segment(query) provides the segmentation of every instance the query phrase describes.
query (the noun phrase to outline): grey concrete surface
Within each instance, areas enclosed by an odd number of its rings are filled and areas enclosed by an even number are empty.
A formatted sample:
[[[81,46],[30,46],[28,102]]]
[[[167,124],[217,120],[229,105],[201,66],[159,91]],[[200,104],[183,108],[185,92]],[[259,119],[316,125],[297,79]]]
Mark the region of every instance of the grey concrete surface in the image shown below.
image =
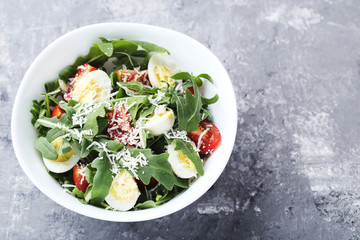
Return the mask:
[[[0,223],[0,239],[255,239],[360,239],[360,142],[360,5],[358,1],[327,0],[290,0],[256,1],[250,0],[176,1],[111,1],[107,0],[91,1],[74,1],[0,0]],[[73,213],[50,200],[29,181],[18,164],[12,149],[10,129],[11,110],[17,89],[26,70],[37,55],[51,42],[68,31],[89,24],[111,21],[136,22],[156,25],[173,29],[193,37],[211,49],[223,63],[230,75],[236,92],[238,104],[238,132],[235,146],[227,168],[213,187],[200,199],[188,207],[172,215],[151,221],[136,223],[116,223],[96,220]]]

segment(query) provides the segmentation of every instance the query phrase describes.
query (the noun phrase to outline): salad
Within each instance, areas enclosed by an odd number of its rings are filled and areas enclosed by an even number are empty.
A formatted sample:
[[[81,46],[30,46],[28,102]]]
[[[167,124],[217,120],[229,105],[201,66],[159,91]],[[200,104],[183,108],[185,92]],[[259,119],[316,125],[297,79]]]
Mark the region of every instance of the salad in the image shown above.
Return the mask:
[[[38,132],[38,136],[33,146],[41,153],[44,164],[49,174],[60,183],[63,188],[83,203],[118,211],[124,211],[150,208],[165,203],[189,187],[196,178],[204,174],[203,165],[206,159],[221,143],[221,133],[212,122],[208,106],[218,101],[218,95],[208,98],[202,97],[199,88],[203,85],[203,81],[212,81],[211,77],[205,73],[195,76],[190,73],[182,71],[166,49],[148,42],[121,39],[109,40],[101,37],[99,42],[94,43],[87,55],[78,57],[73,64],[63,69],[59,74],[59,79],[47,82],[41,100],[34,100],[30,111],[33,117],[31,122]]]

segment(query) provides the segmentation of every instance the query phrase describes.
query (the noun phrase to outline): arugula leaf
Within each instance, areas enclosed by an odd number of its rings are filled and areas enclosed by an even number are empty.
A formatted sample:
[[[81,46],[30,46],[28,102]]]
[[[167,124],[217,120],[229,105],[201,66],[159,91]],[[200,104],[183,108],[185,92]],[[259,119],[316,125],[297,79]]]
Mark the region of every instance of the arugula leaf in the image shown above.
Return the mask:
[[[199,75],[195,78],[195,81],[199,87],[203,85],[203,83],[202,78],[206,79],[212,83],[213,85],[213,81],[210,75],[203,73]]]
[[[142,203],[137,204],[135,207],[137,209],[146,209],[156,207],[156,203],[152,200],[148,200]]]
[[[178,126],[179,130],[185,130],[187,127],[187,122],[188,124],[187,117],[189,114],[189,110],[187,106],[186,107],[185,98],[182,96],[180,96],[176,94],[174,94],[173,98],[175,99],[177,111]]]
[[[71,137],[71,138],[76,139],[78,140],[79,138],[75,130],[79,130],[77,129],[72,129],[72,121],[68,119],[67,114],[68,113],[64,113],[59,120],[57,117],[49,118],[43,117],[37,120],[35,124],[35,127],[38,128],[41,126],[43,126],[51,129],[56,128],[58,128],[62,130],[67,133],[70,133]]]
[[[46,91],[46,93],[52,92],[60,88],[58,80],[53,81],[47,82],[46,82],[44,86]]]
[[[68,127],[71,127],[72,123],[67,117],[67,115],[65,112],[59,119],[56,117],[49,118],[45,117],[43,117],[37,120],[35,124],[35,127],[44,126],[49,128],[53,128],[58,127],[64,130]]]
[[[91,164],[88,164],[86,167],[86,179],[89,183],[90,184],[92,185],[94,180],[94,176],[96,172],[96,169],[91,166]]]
[[[71,151],[72,150],[72,146],[70,144],[66,139],[62,139],[62,142],[60,146],[58,154],[61,155],[61,154],[65,154]]]
[[[199,156],[191,144],[180,139],[173,139],[175,140],[171,141],[175,143],[175,150],[179,150],[180,151],[190,159],[194,164],[196,169],[200,176],[203,176],[204,172],[203,165],[201,160]]]
[[[33,116],[33,117],[31,121],[32,125],[35,126],[36,121],[40,118],[45,116],[46,112],[45,100],[37,101],[38,100],[33,100],[33,102],[32,106],[30,110],[30,112]]]
[[[50,143],[59,137],[60,137],[66,134],[67,133],[63,130],[57,127],[56,127],[52,129],[50,129],[47,133],[46,138]]]
[[[100,152],[104,150],[96,145],[92,145],[88,150],[88,148],[92,142],[92,141],[85,138],[82,142],[81,145],[81,156],[82,158],[86,158],[89,154],[92,151],[96,151],[100,153]],[[106,144],[107,149],[113,152],[113,153],[117,153],[119,151],[123,148],[124,144],[116,140],[109,140],[101,138],[98,140],[97,141],[101,144]]]
[[[181,95],[177,94],[175,91],[171,91],[173,96],[173,100],[171,100],[176,102],[179,130],[185,130],[189,133],[198,129],[198,124],[201,120],[201,115],[202,101],[199,89],[195,81],[196,77],[195,78],[189,73],[185,72],[181,72],[172,76],[173,79],[177,79],[190,80],[191,83],[194,90],[194,96],[187,88],[185,92],[185,98],[182,93]],[[203,74],[203,77],[206,77],[206,74]],[[200,74],[197,78],[199,78]]]
[[[127,104],[128,106],[132,105],[130,109],[128,110],[133,120],[137,119],[137,114],[140,109],[145,106],[150,106],[150,103],[147,97],[133,96],[135,97],[128,97],[126,98]]]
[[[106,114],[105,108],[105,104],[101,104],[101,105],[86,116],[86,121],[83,129],[87,130],[90,129],[92,130],[93,135],[91,136],[87,136],[87,138],[91,138],[98,134],[99,130],[99,125],[97,120],[98,118],[99,117],[104,118]]]
[[[90,202],[95,205],[100,205],[108,194],[112,183],[112,174],[111,170],[112,166],[111,164],[107,158],[106,154],[104,151],[99,154],[99,158],[97,158],[91,163],[91,167],[96,169],[96,172],[93,179],[93,186],[91,191],[91,195]]]
[[[58,104],[62,110],[63,109],[66,112],[68,117],[70,118],[68,119],[72,119],[72,116],[76,111],[74,107],[78,104],[78,102],[74,100],[69,100],[68,102],[62,101],[61,100]]]
[[[51,160],[55,160],[58,158],[58,154],[56,151],[56,150],[52,144],[48,142],[46,138],[44,137],[39,137],[34,143],[35,148],[40,152],[44,158]]]
[[[131,40],[132,43],[136,44],[148,52],[158,52],[162,53],[166,52],[166,53],[170,54],[170,52],[164,48],[161,47],[152,43],[147,42],[143,41]]]
[[[213,104],[217,102],[219,98],[219,97],[217,93],[214,97],[210,98],[201,97],[202,101],[204,105],[208,105]]]
[[[112,43],[108,42],[100,42],[102,43],[97,43],[97,46],[98,44],[100,50],[108,57],[111,57],[113,53],[113,47]]]
[[[137,172],[140,179],[145,185],[149,184],[151,177],[155,178],[159,183],[163,185],[166,189],[171,190],[175,185],[183,188],[187,188],[188,184],[187,180],[181,179],[177,177],[173,172],[170,164],[167,160],[169,155],[168,153],[164,153],[157,155],[153,155],[150,149],[129,149],[133,157],[135,157],[140,153],[144,154],[148,161],[148,165],[142,167],[140,166]]]
[[[84,198],[84,193],[81,191],[76,187],[72,190],[73,195],[74,194],[79,198]]]
[[[202,105],[202,103],[200,93],[198,88],[195,83],[193,87],[194,89],[194,95],[187,89],[185,93],[185,103],[189,110],[189,113],[187,126],[185,130],[188,132],[190,132],[194,131],[198,129],[198,125],[201,120],[201,116],[200,112]],[[192,81],[194,82],[193,78]]]
[[[144,85],[140,82],[134,81],[130,81],[132,82],[119,82],[120,85],[125,87],[131,90],[134,90],[139,92],[139,94],[148,93],[152,94],[157,93],[157,90],[159,89],[153,88],[144,87]]]

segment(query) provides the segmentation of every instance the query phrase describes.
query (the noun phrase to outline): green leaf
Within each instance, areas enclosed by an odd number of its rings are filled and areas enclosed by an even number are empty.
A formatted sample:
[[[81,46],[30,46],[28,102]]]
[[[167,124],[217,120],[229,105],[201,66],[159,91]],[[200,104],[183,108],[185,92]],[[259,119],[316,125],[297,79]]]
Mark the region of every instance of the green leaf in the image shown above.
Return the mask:
[[[34,143],[35,148],[40,152],[44,158],[51,160],[55,160],[58,158],[58,154],[56,151],[56,150],[52,144],[48,142],[46,138],[44,137],[39,137]]]
[[[170,77],[173,78],[175,80],[188,80],[192,78],[192,75],[190,73],[186,72],[181,72],[177,73]]]
[[[47,133],[46,138],[50,143],[59,137],[60,137],[66,134],[66,132],[57,127],[56,127],[52,129],[50,129]]]
[[[35,100],[33,100],[33,102],[32,106],[30,110],[30,112],[33,116],[33,117],[31,121],[32,125],[36,126],[35,125],[36,121],[40,118],[45,116],[46,112],[46,108],[45,101],[43,100],[39,101]]]
[[[51,129],[56,128],[58,128],[66,132],[66,133],[70,133],[71,137],[71,138],[76,139],[78,140],[79,138],[74,129],[71,129],[72,125],[72,121],[69,120],[67,116],[67,113],[65,113],[58,119],[57,117],[49,118],[43,117],[37,120],[35,124],[35,127],[38,128],[41,126],[43,126]]]
[[[140,109],[146,106],[150,106],[150,101],[149,103],[148,97],[145,97],[136,96],[132,97],[128,97],[126,98],[127,104],[128,106],[133,105],[129,108],[129,112],[131,116],[131,117],[133,120],[137,119],[137,114]]]
[[[97,43],[97,46],[98,44],[100,50],[108,57],[111,57],[113,53],[113,47],[112,43],[108,42],[100,42],[102,43]]]
[[[169,154],[165,153],[157,155],[153,155],[150,149],[129,149],[129,150],[134,158],[140,153],[144,154],[148,161],[147,165],[142,167],[140,166],[137,173],[142,182],[146,185],[150,183],[151,177],[155,178],[159,183],[163,185],[166,189],[171,190],[175,185],[183,188],[187,188],[188,184],[187,180],[181,179],[176,176],[173,172],[170,163],[167,161]]]
[[[58,80],[53,81],[47,82],[46,82],[44,86],[46,91],[46,93],[52,92],[60,88],[59,85],[59,84]]]
[[[111,170],[112,166],[108,159],[107,160],[106,154],[105,152],[101,152],[99,156],[99,158],[97,158],[91,163],[91,167],[96,169],[96,172],[93,179],[93,186],[91,192],[91,197],[90,202],[95,205],[100,205],[108,194],[112,183],[112,174]]]
[[[180,151],[190,159],[194,164],[196,169],[200,176],[203,176],[204,172],[203,165],[201,160],[198,154],[194,149],[192,145],[188,142],[186,142],[180,139],[173,139],[175,140],[171,141],[175,143],[175,150],[179,150]]]
[[[137,204],[135,207],[137,209],[147,209],[151,208],[156,207],[156,203],[152,200],[148,200],[142,203]]]
[[[72,190],[73,195],[74,194],[79,198],[84,198],[84,193],[81,191],[76,187]]]
[[[210,75],[203,73],[199,75],[195,78],[195,80],[199,87],[202,86],[202,81],[201,79],[203,78],[207,80],[213,84],[213,80]],[[199,81],[200,85],[198,83]]]
[[[157,89],[156,88],[152,88],[144,87],[144,85],[140,82],[134,81],[130,81],[132,82],[119,82],[120,85],[127,88],[131,90],[134,90],[139,92],[139,94],[148,93],[153,94],[157,93]]]
[[[214,97],[210,98],[201,97],[202,101],[204,105],[208,105],[213,104],[217,102],[219,98],[219,97],[217,93]]]
[[[134,43],[142,48],[148,52],[157,52],[162,53],[166,52],[166,53],[170,54],[169,51],[164,48],[149,42],[141,41],[131,40],[132,43]]]
[[[72,150],[72,146],[71,145],[66,139],[62,139],[62,142],[60,146],[58,154],[60,155],[65,154],[71,151]]]
[[[185,130],[188,132],[190,132],[194,131],[198,129],[198,125],[201,120],[201,116],[200,112],[202,105],[202,103],[200,93],[198,88],[195,83],[194,84],[194,95],[187,89],[185,93],[185,103],[189,110],[188,122],[187,126]],[[192,79],[193,82],[195,81]]]
[[[85,176],[87,181],[91,184],[93,184],[94,178],[96,171],[97,170],[90,165],[92,164],[88,164],[86,167],[86,176]]]
[[[172,76],[172,78],[177,79],[190,80],[192,84],[194,91],[194,96],[187,88],[185,92],[185,98],[182,94],[180,95],[174,91],[171,91],[174,100],[176,104],[178,121],[179,126],[179,130],[185,130],[189,133],[198,129],[198,124],[201,120],[201,115],[200,111],[202,107],[202,102],[200,92],[198,87],[193,76],[186,72],[181,72]]]
[[[99,131],[99,130],[98,117],[105,117],[106,112],[105,109],[105,104],[101,104],[98,108],[95,109],[90,113],[86,116],[86,121],[83,129],[87,130],[90,129],[91,129],[93,134],[92,136],[88,136],[86,137],[91,138],[100,132]]]
[[[68,117],[71,119],[72,119],[72,116],[76,111],[74,107],[75,106],[79,103],[78,102],[74,100],[69,100],[69,102],[61,101],[57,104],[61,107],[59,108],[63,109],[66,112]]]
[[[120,141],[115,140],[112,140],[100,139],[99,142],[104,143],[106,143],[107,149],[115,153],[119,152],[124,146],[124,144],[119,142]]]
[[[189,112],[188,108],[185,102],[185,98],[176,94],[174,94],[174,98],[176,103],[177,112],[178,126],[179,130],[185,130],[187,126],[188,122],[188,118]]]

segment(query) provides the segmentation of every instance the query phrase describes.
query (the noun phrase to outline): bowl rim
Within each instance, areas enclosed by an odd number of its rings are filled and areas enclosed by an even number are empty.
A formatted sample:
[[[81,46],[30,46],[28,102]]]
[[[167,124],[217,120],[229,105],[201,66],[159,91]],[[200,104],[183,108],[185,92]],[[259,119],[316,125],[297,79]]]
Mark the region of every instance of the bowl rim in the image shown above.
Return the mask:
[[[159,218],[176,212],[188,206],[197,200],[206,193],[211,186],[215,183],[220,176],[228,162],[231,155],[235,141],[237,129],[237,113],[236,100],[233,87],[229,76],[226,70],[220,61],[209,49],[199,42],[185,34],[166,28],[147,24],[123,22],[106,22],[102,23],[93,24],[74,29],[64,34],[47,45],[33,61],[27,70],[17,90],[16,96],[14,101],[11,118],[11,132],[13,148],[19,164],[27,176],[38,189],[48,197],[60,205],[75,212],[91,218],[117,222],[133,222],[144,221]],[[124,26],[138,28],[143,28],[156,31],[166,32],[190,41],[207,53],[208,57],[213,59],[225,75],[229,84],[228,94],[233,103],[230,104],[231,124],[230,128],[234,130],[228,141],[232,145],[227,147],[227,151],[222,156],[225,160],[213,177],[211,182],[206,182],[201,191],[190,198],[179,201],[177,206],[167,207],[175,198],[164,204],[156,207],[156,208],[124,212],[109,211],[102,215],[103,209],[90,205],[84,205],[92,211],[84,211],[85,208],[78,209],[73,205],[59,199],[48,193],[44,185],[37,179],[32,177],[32,175],[25,165],[21,157],[21,149],[19,145],[19,135],[16,128],[17,120],[19,113],[18,109],[21,104],[21,95],[26,90],[24,86],[26,82],[36,69],[36,64],[52,49],[76,33],[83,31],[89,31],[105,26],[110,27],[112,26],[117,27]],[[176,198],[180,197],[185,191],[176,196]],[[138,215],[139,211],[144,214]]]

